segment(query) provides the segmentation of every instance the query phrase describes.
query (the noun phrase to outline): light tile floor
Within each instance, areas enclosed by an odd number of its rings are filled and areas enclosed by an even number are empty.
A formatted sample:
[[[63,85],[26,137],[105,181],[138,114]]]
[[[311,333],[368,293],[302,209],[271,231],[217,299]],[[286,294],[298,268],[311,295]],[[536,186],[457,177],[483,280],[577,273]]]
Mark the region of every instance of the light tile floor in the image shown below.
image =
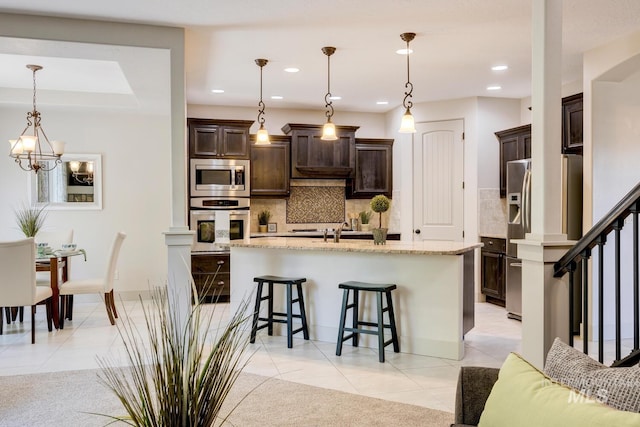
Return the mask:
[[[248,346],[251,357],[244,371],[295,382],[453,412],[456,384],[459,366],[470,365],[499,367],[510,351],[520,351],[521,323],[507,318],[505,309],[489,304],[479,302],[476,306],[476,327],[465,337],[465,357],[459,361],[386,351],[386,363],[378,363],[377,350],[366,348],[354,348],[345,343],[341,357],[335,356],[335,342],[306,341],[295,337],[293,349],[286,348],[286,338],[279,336],[269,337],[264,330],[258,335],[257,343]],[[98,368],[97,357],[109,357],[118,363],[123,353],[123,347],[116,327],[110,326],[103,305],[99,303],[75,303],[73,321],[67,321],[63,330],[47,331],[44,310],[40,306],[36,318],[36,344],[30,344],[30,321],[4,326],[4,335],[0,336],[0,376],[44,372]],[[136,301],[124,301],[119,304],[121,319],[125,313],[136,324],[142,326],[144,320],[141,303]],[[213,306],[214,316],[223,320],[228,317],[228,303]]]

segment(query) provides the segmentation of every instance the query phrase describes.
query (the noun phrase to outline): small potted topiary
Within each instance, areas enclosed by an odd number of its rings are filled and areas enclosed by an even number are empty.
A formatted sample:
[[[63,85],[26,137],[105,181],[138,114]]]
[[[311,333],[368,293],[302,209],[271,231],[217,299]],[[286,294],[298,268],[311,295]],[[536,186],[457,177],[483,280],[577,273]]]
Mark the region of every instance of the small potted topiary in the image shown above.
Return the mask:
[[[379,213],[379,228],[372,230],[374,240],[374,244],[386,244],[386,237],[388,229],[382,227],[382,214],[388,210],[390,206],[390,200],[386,196],[382,195],[377,195],[372,198],[370,205],[373,212]]]
[[[269,220],[271,217],[271,213],[268,209],[264,209],[258,213],[259,232],[267,232],[267,228]]]

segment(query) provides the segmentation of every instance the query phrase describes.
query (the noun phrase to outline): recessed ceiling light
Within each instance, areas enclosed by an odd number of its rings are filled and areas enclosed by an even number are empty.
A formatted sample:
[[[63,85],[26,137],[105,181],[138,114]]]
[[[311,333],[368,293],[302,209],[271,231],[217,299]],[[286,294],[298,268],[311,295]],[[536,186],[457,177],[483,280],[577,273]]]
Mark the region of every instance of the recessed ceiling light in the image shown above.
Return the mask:
[[[271,96],[271,99],[276,100],[282,100],[283,98],[283,96],[275,95]]]
[[[497,65],[490,68],[494,71],[503,71],[508,69],[508,66],[506,65]]]
[[[387,101],[377,101],[376,104],[379,105],[388,105],[389,102]]]
[[[501,86],[497,85],[490,85],[492,86],[487,86],[487,88],[486,89],[490,91],[494,91],[502,89],[501,88]]]
[[[329,99],[334,100],[340,100],[343,98],[340,96],[330,96]]]
[[[412,49],[408,49],[404,48],[396,51],[396,53],[401,55],[405,55],[413,53],[413,51]]]
[[[296,73],[300,71],[300,69],[295,67],[287,67],[289,68],[285,68],[284,71],[290,73]]]
[[[224,90],[222,89],[212,89],[211,92],[214,93],[219,94],[224,93]]]

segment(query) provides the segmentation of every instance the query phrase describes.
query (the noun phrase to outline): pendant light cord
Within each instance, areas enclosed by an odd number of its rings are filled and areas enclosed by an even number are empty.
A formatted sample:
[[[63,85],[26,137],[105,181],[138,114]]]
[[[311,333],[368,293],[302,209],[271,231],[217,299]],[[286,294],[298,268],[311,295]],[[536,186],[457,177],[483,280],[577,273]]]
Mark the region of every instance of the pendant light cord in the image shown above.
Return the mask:
[[[407,39],[406,43],[407,49],[406,47],[407,63],[407,81],[404,88],[409,90],[404,92],[405,96],[403,100],[403,104],[404,108],[409,109],[413,106],[412,101],[408,98],[412,98],[413,85],[410,81],[410,60],[409,58],[410,54],[409,45],[409,40]]]
[[[325,116],[329,119],[333,116],[334,112],[334,108],[333,108],[331,99],[330,82],[330,54],[328,54],[327,57],[327,93],[325,96],[325,108],[327,108],[327,111],[325,112]]]

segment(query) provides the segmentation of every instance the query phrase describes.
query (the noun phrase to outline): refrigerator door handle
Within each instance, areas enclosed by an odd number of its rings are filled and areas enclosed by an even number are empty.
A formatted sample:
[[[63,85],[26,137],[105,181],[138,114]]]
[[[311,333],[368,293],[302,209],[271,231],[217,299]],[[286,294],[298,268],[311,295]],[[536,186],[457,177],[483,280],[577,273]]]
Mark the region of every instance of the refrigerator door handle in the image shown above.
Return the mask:
[[[523,230],[525,234],[531,231],[530,227],[531,215],[531,187],[530,183],[531,177],[531,172],[528,166],[524,176],[522,190],[523,199],[522,204],[523,215],[522,216]]]

